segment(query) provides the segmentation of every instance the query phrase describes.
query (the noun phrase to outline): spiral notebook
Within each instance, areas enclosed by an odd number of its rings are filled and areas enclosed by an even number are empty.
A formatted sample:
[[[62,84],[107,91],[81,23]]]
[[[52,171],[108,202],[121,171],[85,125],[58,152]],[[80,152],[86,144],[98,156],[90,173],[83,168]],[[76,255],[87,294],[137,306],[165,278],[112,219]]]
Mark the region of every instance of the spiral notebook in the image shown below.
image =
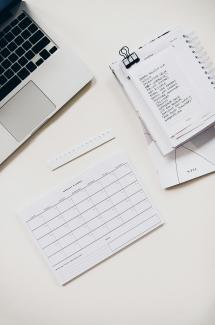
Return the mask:
[[[144,133],[150,153],[158,175],[162,188],[167,188],[187,181],[215,171],[215,128],[212,127],[195,137],[191,140],[180,146],[172,152],[163,157],[156,142],[144,124],[144,117],[142,109],[145,104],[139,92],[131,80],[127,78],[122,67],[121,60],[118,60],[111,64],[110,68],[128,97],[136,111],[140,119],[143,126]],[[171,44],[173,44],[182,33],[178,30],[174,30],[163,35],[146,44],[137,51],[138,57],[140,52],[142,56],[146,57],[157,53]],[[197,38],[193,33],[188,35],[193,41],[197,42]],[[213,81],[212,73],[208,72],[209,80]],[[203,64],[203,56],[201,61]]]
[[[165,155],[171,152],[176,148],[211,126],[215,124],[215,96],[214,75],[207,57],[197,38],[194,34],[185,34],[178,30],[174,32],[176,36],[171,42],[164,42],[163,46],[158,51],[152,52],[153,45],[147,48],[144,47],[137,52],[137,59],[127,65],[125,61],[131,56],[129,52],[123,54],[125,58],[120,64],[121,69],[126,78],[130,79],[133,84],[141,96],[143,104],[141,110],[144,123],[159,147],[162,154]],[[160,41],[162,44],[162,37]]]

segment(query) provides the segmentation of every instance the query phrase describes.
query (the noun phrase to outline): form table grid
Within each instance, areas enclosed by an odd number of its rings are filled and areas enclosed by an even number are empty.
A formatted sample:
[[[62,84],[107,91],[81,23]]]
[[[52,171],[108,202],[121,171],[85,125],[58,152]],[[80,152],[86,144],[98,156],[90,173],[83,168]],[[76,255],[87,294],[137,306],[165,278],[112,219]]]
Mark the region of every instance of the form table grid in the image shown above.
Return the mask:
[[[153,206],[140,181],[128,160],[126,160],[124,156],[118,155],[92,169],[77,180],[57,191],[50,194],[49,197],[37,202],[23,213],[25,224],[48,262],[49,266],[55,274],[60,283],[63,284],[67,282],[116,252],[149,231],[159,226],[162,222],[156,210]]]

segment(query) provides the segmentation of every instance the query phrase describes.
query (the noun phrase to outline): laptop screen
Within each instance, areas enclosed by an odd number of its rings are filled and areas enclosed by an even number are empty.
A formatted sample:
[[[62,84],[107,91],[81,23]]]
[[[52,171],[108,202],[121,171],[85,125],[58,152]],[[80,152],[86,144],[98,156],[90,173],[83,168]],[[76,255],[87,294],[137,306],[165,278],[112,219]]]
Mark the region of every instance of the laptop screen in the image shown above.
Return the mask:
[[[0,0],[0,14],[1,14],[15,5],[21,1],[19,0]]]

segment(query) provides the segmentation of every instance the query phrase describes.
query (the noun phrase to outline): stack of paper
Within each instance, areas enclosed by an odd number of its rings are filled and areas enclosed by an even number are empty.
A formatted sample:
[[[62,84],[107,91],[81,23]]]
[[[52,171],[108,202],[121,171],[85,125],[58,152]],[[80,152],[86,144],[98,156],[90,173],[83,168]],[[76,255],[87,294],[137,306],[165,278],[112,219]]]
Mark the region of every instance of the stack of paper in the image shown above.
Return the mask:
[[[181,31],[172,31],[140,48],[137,53],[142,62],[142,65],[137,64],[133,66],[133,70],[127,70],[119,60],[111,65],[111,69],[128,96],[143,123],[144,131],[151,154],[157,169],[162,187],[166,188],[215,171],[215,130],[213,126],[207,129],[206,125],[209,121],[213,121],[215,114],[215,90],[211,82],[213,77],[207,67],[204,65],[202,56],[201,61],[197,61],[197,55],[191,46],[193,46],[194,40],[186,46],[182,46],[182,42],[186,42]],[[178,50],[173,52],[184,59],[188,57],[188,52],[192,57],[189,62],[192,73],[189,77],[185,70],[187,64],[181,65],[179,63],[175,69],[172,62],[168,63],[167,58],[173,48]],[[191,102],[184,101],[185,110],[181,112],[170,118],[172,113],[167,111],[170,106],[165,100],[181,103],[182,96],[188,98],[190,93]],[[158,116],[159,114],[155,110],[158,106],[166,111]],[[178,132],[179,138],[170,137],[174,130]],[[176,75],[175,78],[170,78],[167,75],[167,70]],[[151,98],[142,95],[150,88]],[[201,97],[197,91],[199,89],[205,92],[205,96]],[[181,70],[187,76],[183,81],[181,75]],[[167,120],[166,124],[161,120],[162,114]],[[142,89],[141,80],[144,80],[145,90]],[[182,143],[179,147],[176,143],[177,141]],[[199,63],[205,70],[199,68]],[[168,142],[166,134],[170,135]],[[199,124],[199,118],[203,119]],[[197,63],[198,69],[194,68]],[[154,102],[150,103],[152,97]],[[204,131],[200,132],[201,127]],[[190,39],[194,39],[193,35]],[[157,65],[155,68],[155,61]],[[159,87],[159,94],[157,90]],[[183,131],[183,124],[185,127]],[[168,68],[172,65],[171,69]]]

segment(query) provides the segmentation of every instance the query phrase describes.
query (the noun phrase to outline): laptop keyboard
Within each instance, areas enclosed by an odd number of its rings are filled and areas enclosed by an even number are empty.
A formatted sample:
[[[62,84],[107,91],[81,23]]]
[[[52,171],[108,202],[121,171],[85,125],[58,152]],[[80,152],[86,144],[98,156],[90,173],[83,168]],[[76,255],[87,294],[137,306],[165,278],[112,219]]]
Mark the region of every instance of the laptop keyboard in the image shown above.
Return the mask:
[[[0,101],[3,99],[25,79],[56,51],[58,49],[55,45],[39,27],[39,26],[35,24],[33,20],[23,12],[0,32]]]

